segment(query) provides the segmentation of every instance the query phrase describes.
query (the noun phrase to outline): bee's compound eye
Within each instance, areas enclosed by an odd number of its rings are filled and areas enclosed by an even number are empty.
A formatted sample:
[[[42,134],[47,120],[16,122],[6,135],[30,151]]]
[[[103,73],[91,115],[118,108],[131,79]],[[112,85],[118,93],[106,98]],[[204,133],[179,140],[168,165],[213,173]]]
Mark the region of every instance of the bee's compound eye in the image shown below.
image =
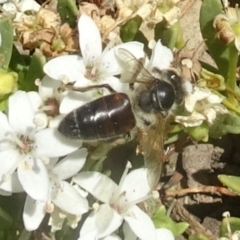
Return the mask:
[[[167,82],[163,81],[159,81],[158,85],[157,86],[152,92],[152,104],[155,111],[167,111],[171,108],[174,103],[175,99],[175,92],[171,84]]]

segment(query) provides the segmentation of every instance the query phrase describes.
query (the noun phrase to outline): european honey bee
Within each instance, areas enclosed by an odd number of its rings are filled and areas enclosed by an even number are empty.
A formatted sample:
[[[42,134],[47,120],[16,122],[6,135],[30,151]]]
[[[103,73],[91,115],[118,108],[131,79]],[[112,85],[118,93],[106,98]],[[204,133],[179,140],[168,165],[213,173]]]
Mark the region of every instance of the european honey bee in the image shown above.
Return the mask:
[[[165,70],[153,69],[154,73],[158,77],[154,77],[144,66],[143,61],[135,58],[129,51],[119,48],[118,53],[119,61],[123,70],[122,76],[127,83],[129,83],[130,91],[129,95],[122,93],[116,93],[108,84],[91,86],[86,88],[75,90],[82,91],[86,91],[95,88],[108,88],[112,93],[88,103],[70,112],[61,122],[58,128],[59,132],[70,138],[79,139],[87,141],[92,140],[108,140],[126,134],[133,132],[137,132],[139,143],[139,148],[144,157],[147,166],[151,169],[153,177],[150,181],[152,186],[157,183],[161,170],[162,163],[164,152],[164,145],[166,121],[168,113],[175,103],[180,105],[184,96],[184,91],[182,85],[182,80],[178,74],[173,70],[169,69]]]

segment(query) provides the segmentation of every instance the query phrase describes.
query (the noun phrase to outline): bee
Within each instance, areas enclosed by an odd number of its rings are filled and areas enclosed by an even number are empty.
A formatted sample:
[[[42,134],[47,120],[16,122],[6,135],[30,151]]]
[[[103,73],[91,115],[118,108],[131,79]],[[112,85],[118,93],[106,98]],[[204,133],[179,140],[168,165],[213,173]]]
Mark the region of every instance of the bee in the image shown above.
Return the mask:
[[[162,161],[164,153],[164,149],[165,131],[168,113],[175,104],[179,104],[183,101],[184,95],[184,91],[182,85],[182,79],[174,70],[170,69],[165,70],[153,69],[154,75],[147,70],[144,66],[143,59],[136,59],[130,52],[125,49],[120,48],[117,52],[120,64],[123,70],[121,78],[130,85],[129,95],[122,93],[116,93],[108,84],[91,86],[77,90],[83,92],[95,88],[107,88],[112,93],[88,103],[70,112],[61,122],[57,130],[67,137],[86,141],[93,140],[108,140],[125,134],[129,134],[136,129],[140,152],[144,155],[146,165],[152,172],[153,180],[150,180],[152,186],[155,184],[161,172]]]
[[[167,69],[161,70],[154,68],[151,73],[144,67],[144,59],[137,59],[128,51],[124,49],[118,49],[118,55],[123,69],[131,69],[122,74],[122,79],[130,84],[132,90],[130,98],[131,98],[132,107],[136,119],[138,146],[139,151],[144,155],[145,165],[150,170],[149,185],[156,186],[161,174],[164,156],[164,143],[166,135],[166,130],[169,112],[177,105],[183,102],[187,89],[183,80],[174,69]]]

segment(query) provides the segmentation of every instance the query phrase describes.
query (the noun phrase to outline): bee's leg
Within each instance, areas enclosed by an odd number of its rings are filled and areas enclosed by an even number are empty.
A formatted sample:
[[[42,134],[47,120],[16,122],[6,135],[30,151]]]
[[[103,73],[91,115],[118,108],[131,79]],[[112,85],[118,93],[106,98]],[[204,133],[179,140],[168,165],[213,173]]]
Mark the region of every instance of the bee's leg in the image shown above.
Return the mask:
[[[95,85],[84,87],[74,87],[72,83],[67,83],[69,84],[63,85],[57,90],[62,91],[75,91],[84,92],[94,89],[104,88],[108,89],[111,93],[116,93],[116,92],[109,84],[105,84]]]

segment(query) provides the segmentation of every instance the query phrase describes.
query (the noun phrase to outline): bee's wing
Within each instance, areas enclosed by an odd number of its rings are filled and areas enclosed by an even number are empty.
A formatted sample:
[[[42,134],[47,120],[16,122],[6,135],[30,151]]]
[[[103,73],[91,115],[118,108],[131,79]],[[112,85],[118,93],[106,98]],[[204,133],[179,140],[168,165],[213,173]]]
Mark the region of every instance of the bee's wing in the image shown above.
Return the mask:
[[[163,163],[164,153],[165,128],[166,124],[166,119],[159,115],[157,123],[153,126],[150,127],[145,130],[141,129],[141,136],[139,142],[141,151],[144,156],[145,165],[148,169],[149,173],[148,176],[148,180],[150,187],[156,187],[159,181],[161,175]]]
[[[121,48],[119,48],[117,54],[119,58],[119,63],[123,70],[121,74],[121,80],[122,82],[131,83],[139,82],[140,83],[144,83],[152,81],[153,78],[151,74],[145,69],[144,64],[144,59],[136,59],[128,50]]]

